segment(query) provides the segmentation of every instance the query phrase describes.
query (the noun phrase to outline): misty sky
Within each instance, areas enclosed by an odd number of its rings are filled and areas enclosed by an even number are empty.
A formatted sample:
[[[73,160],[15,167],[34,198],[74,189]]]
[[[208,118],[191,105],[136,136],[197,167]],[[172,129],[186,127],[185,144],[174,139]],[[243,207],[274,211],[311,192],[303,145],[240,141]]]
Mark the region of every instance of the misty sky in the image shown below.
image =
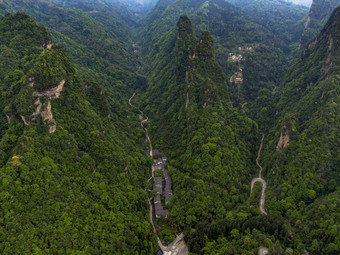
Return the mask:
[[[304,5],[309,7],[311,4],[313,0],[287,0],[296,4],[299,4]],[[153,1],[151,0],[133,0],[135,1],[144,4],[142,3],[147,3]]]
[[[312,0],[290,0],[288,1],[292,2],[296,4],[299,4],[304,5],[309,7],[312,3]]]
[[[313,0],[287,0],[296,4],[304,5],[310,7],[311,4]],[[156,2],[158,1],[152,0],[131,0],[142,4],[148,3],[153,1]]]

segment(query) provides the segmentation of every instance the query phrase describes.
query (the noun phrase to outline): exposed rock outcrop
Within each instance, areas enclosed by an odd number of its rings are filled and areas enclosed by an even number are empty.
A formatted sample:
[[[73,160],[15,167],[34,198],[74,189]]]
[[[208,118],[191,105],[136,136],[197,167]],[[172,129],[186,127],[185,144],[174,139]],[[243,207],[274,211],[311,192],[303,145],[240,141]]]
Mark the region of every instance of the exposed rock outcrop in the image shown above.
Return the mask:
[[[54,133],[56,130],[56,124],[55,120],[51,111],[51,103],[49,100],[46,106],[42,112],[41,111],[41,115],[42,117],[44,122],[48,124],[50,128],[49,127],[49,132],[52,133]]]
[[[20,115],[20,116],[22,120],[26,126],[30,126],[30,123],[27,121],[26,120],[24,116],[22,115]]]
[[[5,114],[6,118],[9,124],[11,121],[11,117],[9,115]]]
[[[23,115],[19,115],[26,126],[30,126],[31,122],[35,121],[40,115],[42,118],[44,123],[49,126],[49,133],[54,133],[56,130],[56,122],[53,116],[52,112],[52,108],[51,99],[57,99],[60,97],[61,93],[64,89],[64,86],[67,80],[63,79],[57,86],[51,89],[40,92],[36,91],[32,93],[32,97],[36,97],[34,104],[37,107],[28,120]],[[29,85],[30,87],[34,87],[34,77],[28,79]]]
[[[34,81],[34,77],[32,77],[28,78],[28,80],[29,84],[27,84],[31,87],[34,87],[34,83],[35,85]]]
[[[290,138],[288,134],[283,135],[282,131],[277,145],[277,149],[279,150],[283,149],[287,147],[290,140]]]
[[[47,41],[49,42],[46,42],[39,48],[44,49],[51,49],[53,45],[54,45],[52,41]]]
[[[57,99],[59,98],[62,91],[63,91],[66,80],[64,79],[55,87],[49,90],[48,90],[41,92],[35,92],[32,94],[33,96],[49,98],[50,99]]]

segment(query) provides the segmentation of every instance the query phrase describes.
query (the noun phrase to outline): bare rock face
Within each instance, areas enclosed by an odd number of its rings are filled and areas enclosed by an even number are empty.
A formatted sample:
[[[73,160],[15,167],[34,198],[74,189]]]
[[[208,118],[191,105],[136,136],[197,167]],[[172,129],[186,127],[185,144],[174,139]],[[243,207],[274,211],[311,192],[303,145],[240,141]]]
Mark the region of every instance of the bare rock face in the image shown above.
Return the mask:
[[[40,92],[34,91],[36,92],[33,92],[32,96],[36,98],[34,104],[36,107],[35,111],[32,114],[28,120],[24,117],[26,116],[20,115],[20,116],[26,126],[30,126],[30,123],[34,121],[40,116],[41,116],[45,124],[49,125],[49,133],[54,133],[56,130],[56,122],[53,116],[52,111],[52,107],[51,100],[53,99],[57,99],[60,97],[61,93],[64,89],[64,84],[65,86],[66,81],[64,78],[57,86],[51,89]],[[29,78],[28,82],[30,87],[34,87],[34,78]]]
[[[36,110],[32,115],[32,120],[35,120],[40,114],[43,119],[44,122],[50,127],[49,130],[50,133],[54,133],[56,130],[56,122],[53,116],[52,112],[51,99],[58,99],[60,96],[62,91],[63,91],[66,80],[64,78],[57,86],[49,90],[48,90],[41,92],[33,92],[33,96],[38,97],[38,98],[35,103],[36,107],[37,106]],[[40,98],[46,98],[48,99],[46,103],[42,104],[40,100]]]
[[[51,49],[53,45],[54,45],[52,41],[47,41],[49,42],[46,42],[39,48],[44,49]]]
[[[41,111],[41,115],[42,117],[44,122],[48,124],[50,128],[49,127],[49,132],[52,133],[54,133],[56,130],[56,122],[53,116],[51,109],[51,103],[49,100],[46,106],[42,112]]]
[[[6,118],[9,124],[11,121],[11,117],[7,114],[5,114]]]
[[[279,150],[283,149],[287,147],[290,140],[290,138],[288,134],[284,135],[283,135],[282,131],[277,145],[277,149]]]
[[[30,126],[30,124],[25,118],[25,116],[21,115],[20,116],[22,120],[26,126]]]
[[[34,78],[32,77],[31,76],[28,80],[30,88],[31,87],[33,87],[35,83],[34,82]]]
[[[35,111],[31,116],[32,121],[35,121],[40,115],[43,119],[44,123],[46,123],[50,127],[49,131],[50,133],[54,133],[56,130],[56,122],[53,116],[51,109],[51,102],[49,99],[46,103],[42,104],[40,100],[40,98],[38,98],[35,103],[34,103],[37,107]]]
[[[63,91],[66,80],[64,79],[55,87],[49,90],[46,90],[42,92],[34,92],[32,95],[34,96],[47,98],[52,99],[57,99],[59,98],[62,91]]]

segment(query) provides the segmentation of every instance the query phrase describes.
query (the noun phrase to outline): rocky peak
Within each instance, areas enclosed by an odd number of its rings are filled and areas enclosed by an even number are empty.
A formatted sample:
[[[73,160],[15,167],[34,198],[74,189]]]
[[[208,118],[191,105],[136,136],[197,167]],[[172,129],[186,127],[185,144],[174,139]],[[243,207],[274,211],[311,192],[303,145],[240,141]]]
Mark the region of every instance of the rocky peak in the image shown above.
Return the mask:
[[[207,31],[203,33],[199,40],[196,51],[198,56],[199,57],[203,59],[210,59],[214,57],[214,42],[212,37],[209,32],[207,32]]]
[[[190,20],[187,15],[182,15],[177,23],[177,76],[181,79],[185,78],[186,82],[188,78],[188,72],[190,64],[190,59],[192,59],[195,54],[194,51],[196,41],[194,32],[192,24]]]
[[[309,13],[304,25],[305,26],[305,30],[301,37],[300,42],[300,46],[306,46],[311,39],[316,36],[328,19],[335,8],[340,5],[340,0],[313,0]]]
[[[192,24],[190,20],[187,15],[182,15],[177,23],[177,30],[178,28],[177,39],[179,40],[184,37],[188,35],[192,36],[193,34],[193,29]]]

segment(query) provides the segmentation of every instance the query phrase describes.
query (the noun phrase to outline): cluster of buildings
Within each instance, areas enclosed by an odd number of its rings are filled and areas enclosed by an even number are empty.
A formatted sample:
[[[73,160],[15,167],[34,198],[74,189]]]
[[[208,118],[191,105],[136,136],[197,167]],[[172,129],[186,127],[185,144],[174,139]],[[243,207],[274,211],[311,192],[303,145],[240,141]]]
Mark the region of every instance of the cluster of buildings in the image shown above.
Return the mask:
[[[251,47],[238,47],[238,50],[242,51],[240,50],[245,51],[252,51],[253,48]]]
[[[243,82],[243,78],[242,69],[240,69],[238,73],[237,71],[235,74],[231,76],[230,80],[231,84],[232,82],[237,83],[241,83]]]
[[[240,54],[229,53],[229,57],[228,60],[234,62],[240,62],[243,58],[244,57]],[[238,50],[241,51],[251,51],[254,49],[251,47],[245,47],[241,46],[243,47],[238,47]]]
[[[241,54],[237,55],[232,54],[234,53],[229,53],[229,57],[228,60],[234,62],[240,62],[243,58],[243,56]]]
[[[173,194],[172,187],[172,181],[167,169],[165,169],[165,164],[167,160],[167,158],[163,157],[161,158],[156,159],[153,165],[153,170],[161,170],[162,172],[162,176],[160,176],[154,177],[154,183],[153,188],[157,193],[153,200],[155,210],[155,216],[156,218],[160,218],[162,217],[167,218],[170,214],[168,210],[163,207],[163,204],[165,204],[166,205]],[[153,156],[155,157],[159,157],[160,153],[156,150],[153,151]],[[164,197],[164,203],[162,204],[162,200]]]

